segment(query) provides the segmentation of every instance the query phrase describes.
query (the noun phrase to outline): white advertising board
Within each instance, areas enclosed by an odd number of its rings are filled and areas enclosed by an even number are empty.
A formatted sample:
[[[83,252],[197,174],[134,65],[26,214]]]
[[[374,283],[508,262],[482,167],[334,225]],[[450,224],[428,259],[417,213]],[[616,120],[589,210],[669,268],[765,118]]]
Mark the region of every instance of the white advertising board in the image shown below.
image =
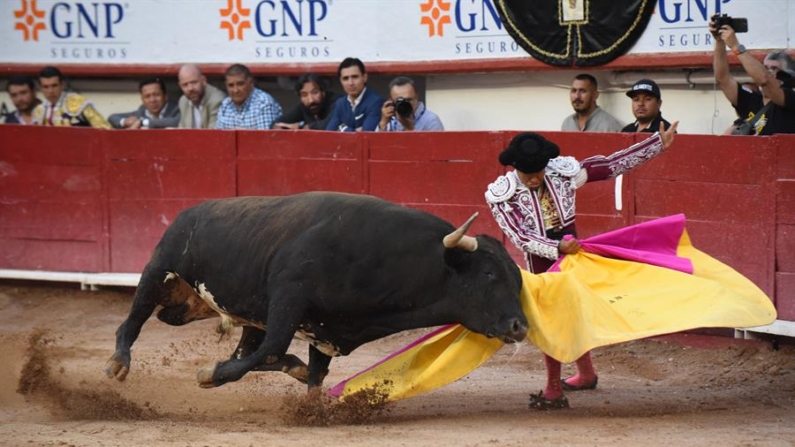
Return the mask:
[[[370,62],[457,61],[530,57],[509,36],[500,22],[494,0],[0,0],[0,40],[5,44],[0,53],[0,63],[115,64],[234,63],[308,64],[339,61],[349,55]],[[712,41],[707,29],[708,18],[717,12],[748,18],[750,31],[741,39],[748,48],[786,48],[793,37],[795,0],[657,0],[655,12],[646,31],[630,52],[637,54],[712,51]],[[600,0],[613,2],[620,9],[621,0]]]

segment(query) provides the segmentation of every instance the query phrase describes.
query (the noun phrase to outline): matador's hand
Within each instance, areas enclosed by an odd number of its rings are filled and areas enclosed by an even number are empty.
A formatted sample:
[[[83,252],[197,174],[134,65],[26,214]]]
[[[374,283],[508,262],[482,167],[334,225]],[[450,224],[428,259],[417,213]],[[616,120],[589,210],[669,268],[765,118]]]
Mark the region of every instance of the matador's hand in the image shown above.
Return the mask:
[[[664,122],[661,121],[659,131],[662,141],[664,148],[668,148],[672,144],[674,140],[674,136],[676,132],[676,128],[678,127],[679,121],[675,121],[669,128],[668,130],[664,130]]]
[[[568,239],[565,239],[560,242],[558,251],[563,254],[573,254],[578,252],[581,247],[577,239],[572,238]]]

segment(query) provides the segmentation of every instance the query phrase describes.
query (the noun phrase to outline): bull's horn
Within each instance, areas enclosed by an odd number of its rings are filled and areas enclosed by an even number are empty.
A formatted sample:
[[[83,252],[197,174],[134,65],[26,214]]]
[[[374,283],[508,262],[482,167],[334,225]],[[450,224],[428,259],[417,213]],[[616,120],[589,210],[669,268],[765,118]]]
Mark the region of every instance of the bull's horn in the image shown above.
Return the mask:
[[[475,212],[463,225],[448,235],[443,238],[443,243],[446,248],[450,248],[459,247],[468,251],[473,251],[477,250],[478,245],[476,237],[466,236],[465,234],[479,213]]]

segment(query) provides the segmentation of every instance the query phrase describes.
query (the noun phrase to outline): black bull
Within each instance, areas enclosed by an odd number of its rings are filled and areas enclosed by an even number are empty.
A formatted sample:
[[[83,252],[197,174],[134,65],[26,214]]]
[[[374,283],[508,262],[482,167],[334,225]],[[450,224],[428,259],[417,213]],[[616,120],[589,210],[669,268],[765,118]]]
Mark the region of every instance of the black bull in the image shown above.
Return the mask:
[[[473,238],[464,234],[472,219],[458,229],[438,217],[367,196],[316,192],[284,197],[243,197],[209,201],[182,211],[163,236],[141,276],[129,315],[116,331],[116,350],[104,369],[107,375],[124,381],[130,366],[130,350],[144,323],[159,305],[158,319],[175,326],[220,315],[223,331],[235,325],[244,325],[243,336],[231,358],[199,371],[199,385],[211,387],[238,380],[249,371],[281,370],[313,386],[321,386],[333,355],[346,355],[364,343],[408,329],[459,323],[474,331],[509,342],[523,340],[528,326],[520,304],[521,273],[499,241],[483,234]],[[309,367],[296,357],[285,353],[295,335],[309,340]]]

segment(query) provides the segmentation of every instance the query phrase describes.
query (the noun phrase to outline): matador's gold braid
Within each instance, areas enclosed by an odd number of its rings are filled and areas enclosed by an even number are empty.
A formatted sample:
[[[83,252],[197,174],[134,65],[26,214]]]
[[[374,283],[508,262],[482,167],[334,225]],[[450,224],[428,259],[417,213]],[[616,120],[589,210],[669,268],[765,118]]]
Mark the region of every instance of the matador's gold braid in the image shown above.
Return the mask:
[[[94,109],[94,107],[88,104],[83,111],[84,116],[91,126],[91,127],[98,128],[110,129],[111,126],[107,119]]]

